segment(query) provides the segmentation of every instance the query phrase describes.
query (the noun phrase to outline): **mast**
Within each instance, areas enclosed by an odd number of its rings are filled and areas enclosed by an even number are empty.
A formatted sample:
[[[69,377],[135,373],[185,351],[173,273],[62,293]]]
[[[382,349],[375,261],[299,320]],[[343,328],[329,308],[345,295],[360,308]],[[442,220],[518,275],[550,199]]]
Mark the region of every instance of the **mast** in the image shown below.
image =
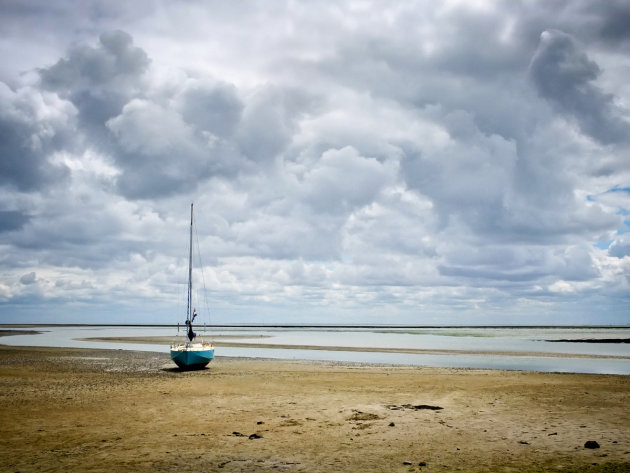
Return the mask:
[[[192,323],[192,269],[192,247],[193,225],[193,203],[191,203],[191,214],[190,225],[189,248],[189,256],[188,279],[188,289],[187,312],[187,320]]]

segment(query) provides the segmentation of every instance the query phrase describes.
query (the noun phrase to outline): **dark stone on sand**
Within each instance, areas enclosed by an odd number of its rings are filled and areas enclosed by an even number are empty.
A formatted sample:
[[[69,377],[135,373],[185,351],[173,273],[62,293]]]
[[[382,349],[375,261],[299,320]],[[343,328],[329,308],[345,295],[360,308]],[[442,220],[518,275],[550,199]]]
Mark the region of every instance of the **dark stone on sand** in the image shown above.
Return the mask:
[[[262,421],[257,421],[257,425],[261,425],[265,423]]]
[[[262,438],[262,436],[256,433],[251,434],[248,438],[251,440],[254,439],[258,439]]]
[[[600,445],[595,441],[589,440],[584,444],[584,448],[591,449],[596,449],[600,448]]]
[[[244,434],[241,433],[237,431],[235,431],[231,433],[233,434],[231,435],[239,437],[244,437]]]
[[[435,411],[444,409],[438,406],[433,406],[424,404],[418,405],[407,404],[399,405],[387,405],[386,407],[391,410],[403,410],[407,409],[412,410],[433,410]]]
[[[525,441],[519,441],[519,444],[525,445],[529,445],[529,442]]]
[[[412,465],[412,462],[408,461],[403,461],[403,465],[409,466]]]
[[[427,463],[423,461],[424,462],[420,462],[419,461],[418,466],[422,467],[427,466]]]
[[[395,423],[394,422],[390,422],[389,427],[394,427],[395,425]]]

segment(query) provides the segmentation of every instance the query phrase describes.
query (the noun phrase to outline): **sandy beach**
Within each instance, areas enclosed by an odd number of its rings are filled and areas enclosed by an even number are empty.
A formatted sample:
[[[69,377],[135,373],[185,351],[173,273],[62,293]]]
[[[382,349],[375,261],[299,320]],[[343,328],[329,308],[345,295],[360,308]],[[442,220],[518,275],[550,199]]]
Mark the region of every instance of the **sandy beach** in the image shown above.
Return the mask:
[[[630,376],[543,373],[364,365],[340,363],[230,359],[218,357],[205,371],[179,372],[166,353],[56,348],[27,348],[0,346],[0,471],[222,471],[378,472],[523,471],[630,471]],[[586,441],[596,441],[600,448],[585,448]]]

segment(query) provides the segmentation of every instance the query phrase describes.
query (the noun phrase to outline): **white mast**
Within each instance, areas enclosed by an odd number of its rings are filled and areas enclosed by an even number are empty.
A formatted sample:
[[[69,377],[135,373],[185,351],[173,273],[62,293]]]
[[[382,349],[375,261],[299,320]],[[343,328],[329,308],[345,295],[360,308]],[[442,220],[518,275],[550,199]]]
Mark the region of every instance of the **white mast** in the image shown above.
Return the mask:
[[[187,320],[192,324],[192,245],[193,223],[193,205],[191,202],[191,215],[190,226],[189,249],[189,256],[188,279],[188,289],[187,312]]]

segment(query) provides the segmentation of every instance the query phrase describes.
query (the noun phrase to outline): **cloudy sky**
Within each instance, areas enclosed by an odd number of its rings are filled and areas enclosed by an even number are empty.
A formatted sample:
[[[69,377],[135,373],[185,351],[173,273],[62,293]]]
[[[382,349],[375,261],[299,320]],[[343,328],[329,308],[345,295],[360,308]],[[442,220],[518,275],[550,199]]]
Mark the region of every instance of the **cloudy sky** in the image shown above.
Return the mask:
[[[194,202],[202,270],[195,271],[197,285],[204,285],[213,323],[251,322],[432,324],[630,324],[630,4],[626,1],[332,1],[139,1],[0,0],[0,322],[102,322],[175,323],[184,315],[189,203]]]

